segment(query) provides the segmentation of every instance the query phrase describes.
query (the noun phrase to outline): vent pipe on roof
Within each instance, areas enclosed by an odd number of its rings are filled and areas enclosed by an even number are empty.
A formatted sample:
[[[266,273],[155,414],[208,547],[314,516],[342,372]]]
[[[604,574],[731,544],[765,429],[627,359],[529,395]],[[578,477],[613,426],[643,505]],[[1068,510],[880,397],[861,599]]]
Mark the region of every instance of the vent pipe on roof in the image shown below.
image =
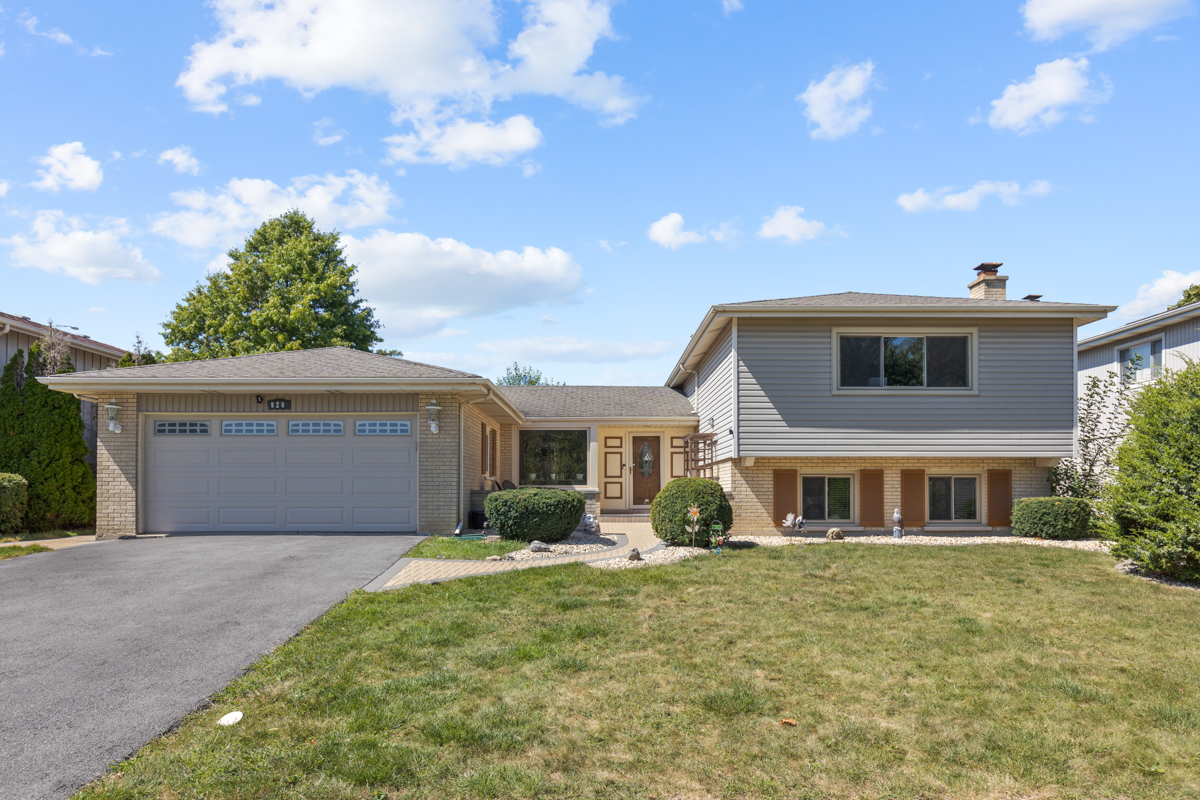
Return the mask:
[[[998,270],[1002,266],[1002,262],[985,262],[974,268],[977,276],[968,286],[971,299],[1006,300],[1006,284],[1009,276],[998,275]]]
[[[1023,300],[1028,301],[1035,302],[1040,300],[1043,295],[1037,294],[1029,294],[1022,298]]]

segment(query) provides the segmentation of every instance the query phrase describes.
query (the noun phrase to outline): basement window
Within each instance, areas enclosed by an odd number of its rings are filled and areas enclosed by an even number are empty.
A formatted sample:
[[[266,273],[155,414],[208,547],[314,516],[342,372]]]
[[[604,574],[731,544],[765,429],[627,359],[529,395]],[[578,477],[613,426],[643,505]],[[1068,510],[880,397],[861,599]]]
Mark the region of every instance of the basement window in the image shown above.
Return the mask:
[[[288,432],[289,436],[320,435],[343,435],[344,423],[340,420],[291,420],[289,424]]]
[[[224,420],[222,424],[221,435],[276,435],[276,421],[238,420]]]
[[[206,421],[156,421],[154,435],[210,435],[210,423]]]
[[[979,519],[977,484],[978,478],[971,476],[930,476],[928,480],[928,491],[929,514],[928,519],[932,522],[973,522]]]
[[[804,476],[801,480],[802,506],[802,516],[808,521],[834,521],[847,522],[851,520],[851,478],[838,476],[819,477],[815,476]]]

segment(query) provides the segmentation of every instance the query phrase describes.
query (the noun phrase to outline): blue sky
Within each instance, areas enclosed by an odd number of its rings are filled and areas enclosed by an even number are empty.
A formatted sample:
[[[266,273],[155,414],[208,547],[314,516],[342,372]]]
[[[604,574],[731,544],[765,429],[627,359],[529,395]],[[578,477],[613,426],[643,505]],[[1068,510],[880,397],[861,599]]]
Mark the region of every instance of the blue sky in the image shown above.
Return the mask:
[[[976,263],[1002,260],[1011,296],[1122,305],[1109,321],[1082,329],[1083,336],[1163,308],[1200,276],[1197,239],[1200,52],[1193,0],[1041,0],[969,3],[694,1],[684,3],[589,0],[280,0],[267,7],[250,0],[209,3],[5,3],[0,14],[0,310],[72,325],[100,340],[128,347],[136,331],[159,346],[159,326],[176,302],[261,220],[296,205],[343,234],[348,256],[361,267],[361,292],[386,324],[386,344],[420,360],[494,376],[515,359],[571,383],[660,383],[709,304],[852,290],[962,296]]]

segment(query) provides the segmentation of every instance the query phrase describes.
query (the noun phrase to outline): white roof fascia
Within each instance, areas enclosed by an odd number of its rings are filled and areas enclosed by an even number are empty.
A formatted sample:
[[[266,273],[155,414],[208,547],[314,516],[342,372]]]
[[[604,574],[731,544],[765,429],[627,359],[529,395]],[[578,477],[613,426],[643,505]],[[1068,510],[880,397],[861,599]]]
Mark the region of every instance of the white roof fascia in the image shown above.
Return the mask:
[[[531,425],[563,424],[578,425],[598,424],[615,427],[619,427],[623,425],[675,425],[686,426],[698,424],[699,419],[695,416],[670,416],[668,417],[528,417],[527,421]]]
[[[1098,346],[1111,343],[1117,340],[1137,335],[1141,333],[1193,318],[1200,317],[1200,303],[1186,306],[1141,319],[1121,327],[1080,341],[1077,346],[1079,350],[1089,349]]]
[[[94,341],[88,338],[59,329],[68,342],[70,347],[117,360],[124,356],[128,351],[117,347]],[[0,329],[7,325],[15,332],[31,336],[39,339],[45,335],[45,328],[20,320],[14,320],[6,318],[0,318]]]

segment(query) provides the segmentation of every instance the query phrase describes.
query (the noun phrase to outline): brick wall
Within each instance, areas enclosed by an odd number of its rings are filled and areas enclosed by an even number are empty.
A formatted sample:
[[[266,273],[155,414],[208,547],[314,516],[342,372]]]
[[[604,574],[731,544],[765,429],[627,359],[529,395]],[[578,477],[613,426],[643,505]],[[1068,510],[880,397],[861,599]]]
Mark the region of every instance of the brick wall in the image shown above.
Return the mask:
[[[494,419],[481,411],[474,405],[465,405],[464,410],[465,419],[464,434],[464,472],[465,486],[468,491],[490,488],[490,483],[485,487],[482,482],[487,466],[480,463],[481,453],[482,424],[486,424],[489,432],[496,431],[497,447],[496,469],[500,480],[506,471],[511,473],[511,449],[507,456],[509,462],[506,466],[502,432],[505,427],[509,428],[509,437],[511,442],[511,426],[502,426]]]
[[[123,535],[132,535],[138,533],[137,502],[137,461],[139,433],[136,395],[131,393],[108,394],[102,400],[101,407],[112,399],[122,407],[118,414],[118,421],[124,430],[119,434],[108,430],[107,410],[100,408],[97,434],[96,468],[97,490],[97,539],[111,539]]]
[[[513,463],[513,458],[516,434],[516,426],[511,424],[500,425],[498,449],[498,473],[497,478],[502,481],[507,480],[515,482]]]
[[[418,446],[419,450],[419,533],[452,534],[466,509],[458,509],[459,483],[459,398],[449,394],[423,394],[419,396]],[[440,432],[434,435],[429,429],[429,417],[425,407],[435,398],[441,409],[439,419]]]
[[[840,474],[854,474],[863,469],[884,470],[885,520],[889,519],[893,510],[900,507],[900,470],[921,469],[930,474],[964,473],[977,474],[980,478],[977,489],[982,521],[987,519],[986,469],[1012,469],[1013,498],[1050,495],[1050,487],[1046,480],[1047,468],[1035,466],[1034,459],[998,458],[769,458],[758,457],[752,467],[745,467],[736,459],[718,466],[718,476],[726,490],[732,494],[735,530],[744,534],[775,532],[773,471],[780,469],[797,469],[801,475]]]

